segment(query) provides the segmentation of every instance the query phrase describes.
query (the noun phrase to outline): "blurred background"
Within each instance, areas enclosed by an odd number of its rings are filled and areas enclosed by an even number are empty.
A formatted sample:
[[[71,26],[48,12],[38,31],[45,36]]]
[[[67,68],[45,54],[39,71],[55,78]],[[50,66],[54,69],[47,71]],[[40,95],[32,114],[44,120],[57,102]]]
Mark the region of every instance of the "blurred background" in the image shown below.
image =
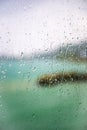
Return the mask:
[[[87,130],[87,0],[0,0],[0,130]],[[61,77],[60,83],[50,85],[51,81],[57,81],[57,77],[53,79],[48,78],[54,75],[59,76],[59,73]],[[42,80],[43,75],[45,80],[49,83],[46,85],[43,80],[43,86],[40,85],[38,81]],[[69,76],[69,80],[67,81],[64,75],[65,73]],[[72,73],[74,73],[74,77],[72,79]]]

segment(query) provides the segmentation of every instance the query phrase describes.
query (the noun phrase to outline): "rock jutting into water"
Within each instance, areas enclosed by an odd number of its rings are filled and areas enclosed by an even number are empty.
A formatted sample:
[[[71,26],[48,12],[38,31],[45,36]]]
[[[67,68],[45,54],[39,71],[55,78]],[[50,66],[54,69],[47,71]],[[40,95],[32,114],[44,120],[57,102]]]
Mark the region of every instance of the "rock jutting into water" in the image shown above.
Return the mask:
[[[67,82],[72,81],[70,82],[79,81],[86,81],[87,79],[87,73],[83,73],[71,72],[68,72],[64,73],[58,73],[48,74],[42,75],[39,79],[38,77],[38,81],[37,81],[40,86],[50,86],[65,82]]]

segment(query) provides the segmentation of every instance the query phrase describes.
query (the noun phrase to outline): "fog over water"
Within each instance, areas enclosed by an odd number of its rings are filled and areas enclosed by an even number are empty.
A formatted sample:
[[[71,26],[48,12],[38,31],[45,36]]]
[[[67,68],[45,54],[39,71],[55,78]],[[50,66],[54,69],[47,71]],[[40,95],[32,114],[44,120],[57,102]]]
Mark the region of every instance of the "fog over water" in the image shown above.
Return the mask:
[[[4,1],[0,1],[0,55],[10,55],[17,56],[21,55],[21,51],[25,55],[31,55],[32,53],[39,52],[43,52],[51,50],[62,45],[62,44],[73,43],[78,43],[82,40],[86,40],[87,36],[87,9],[86,4],[87,6],[87,1],[85,0],[76,0],[78,1],[72,0],[46,0],[34,0],[30,1],[26,0],[18,0],[20,1],[14,0],[2,0]]]

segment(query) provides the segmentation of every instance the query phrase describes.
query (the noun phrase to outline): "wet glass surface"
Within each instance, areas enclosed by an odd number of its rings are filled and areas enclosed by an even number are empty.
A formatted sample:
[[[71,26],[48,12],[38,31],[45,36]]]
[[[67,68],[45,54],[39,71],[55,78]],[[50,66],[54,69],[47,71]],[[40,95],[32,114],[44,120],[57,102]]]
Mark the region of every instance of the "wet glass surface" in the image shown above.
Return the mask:
[[[86,0],[80,0],[75,1],[64,0],[60,1],[54,0],[43,1],[43,0],[35,0],[30,1],[26,0],[13,1],[9,0],[7,1],[3,0],[5,1],[0,1],[0,130],[87,130],[87,38],[87,19],[86,12],[87,14]]]

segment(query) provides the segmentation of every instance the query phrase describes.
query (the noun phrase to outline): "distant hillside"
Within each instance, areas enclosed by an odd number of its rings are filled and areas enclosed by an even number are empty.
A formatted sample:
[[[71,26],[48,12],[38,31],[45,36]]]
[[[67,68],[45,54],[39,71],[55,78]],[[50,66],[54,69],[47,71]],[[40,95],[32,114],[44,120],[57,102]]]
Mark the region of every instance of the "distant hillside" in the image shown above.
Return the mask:
[[[71,59],[69,58],[74,59],[87,59],[87,42],[82,42],[84,43],[76,44],[78,45],[74,44],[75,45],[69,44],[66,46],[59,48],[58,52],[56,57],[59,58],[66,58],[67,60],[67,58]]]

